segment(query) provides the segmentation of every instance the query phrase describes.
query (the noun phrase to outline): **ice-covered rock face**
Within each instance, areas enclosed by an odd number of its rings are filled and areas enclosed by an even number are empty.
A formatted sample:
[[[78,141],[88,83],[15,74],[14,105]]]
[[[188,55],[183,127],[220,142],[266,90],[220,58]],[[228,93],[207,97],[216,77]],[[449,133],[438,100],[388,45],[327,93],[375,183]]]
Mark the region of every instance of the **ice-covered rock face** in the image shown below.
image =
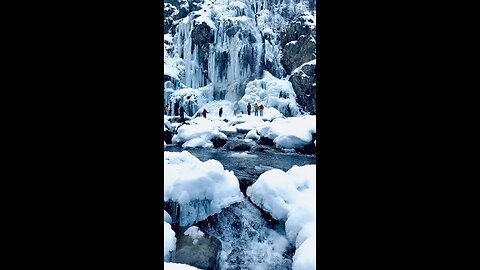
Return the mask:
[[[314,49],[315,45],[315,2],[311,0],[221,0],[169,0],[164,3],[165,13],[165,69],[166,80],[172,80],[173,85],[164,88],[175,90],[182,88],[201,89],[210,86],[204,95],[208,102],[214,100],[227,100],[235,104],[244,97],[249,82],[262,77],[265,70],[278,79],[289,81],[287,77],[297,67],[316,56]],[[298,83],[293,87],[298,96],[303,95]],[[243,109],[237,106],[233,109],[237,114]],[[171,102],[170,94],[165,97],[165,103]],[[187,101],[192,104],[198,103],[199,99]],[[287,116],[295,115],[295,111],[291,114],[285,111]],[[290,110],[297,105],[284,107]]]

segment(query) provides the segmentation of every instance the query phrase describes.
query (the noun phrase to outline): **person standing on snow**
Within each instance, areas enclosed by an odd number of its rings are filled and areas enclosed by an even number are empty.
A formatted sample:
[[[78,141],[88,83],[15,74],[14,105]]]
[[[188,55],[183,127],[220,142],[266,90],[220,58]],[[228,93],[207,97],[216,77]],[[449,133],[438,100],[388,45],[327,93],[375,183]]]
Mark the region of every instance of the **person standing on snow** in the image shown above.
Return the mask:
[[[219,117],[222,117],[223,109],[224,108],[220,107],[219,112]]]
[[[180,106],[179,111],[180,115],[180,119],[183,120],[184,120],[184,114],[185,110],[184,110],[183,106]]]
[[[257,116],[258,116],[258,107],[259,107],[257,102],[255,102],[254,107],[254,115]]]
[[[264,107],[263,104],[260,104],[258,108],[260,113],[260,116],[263,116],[263,111]]]
[[[209,113],[205,108],[202,113],[204,118],[206,118],[207,113]]]
[[[250,115],[251,113],[251,106],[249,102],[247,105],[247,114]]]

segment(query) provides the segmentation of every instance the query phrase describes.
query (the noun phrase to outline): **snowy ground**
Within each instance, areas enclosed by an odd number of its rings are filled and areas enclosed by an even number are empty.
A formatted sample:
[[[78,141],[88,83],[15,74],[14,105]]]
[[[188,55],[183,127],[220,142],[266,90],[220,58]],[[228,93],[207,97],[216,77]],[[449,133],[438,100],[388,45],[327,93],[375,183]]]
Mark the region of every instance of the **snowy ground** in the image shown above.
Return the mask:
[[[272,140],[277,148],[282,149],[301,149],[313,143],[313,136],[316,132],[316,115],[308,115],[297,117],[281,117],[271,109],[269,114],[267,114],[263,117],[250,115],[231,115],[220,118],[219,115],[207,116],[207,118],[199,117],[186,121],[185,125],[170,122],[171,116],[164,116],[164,129],[170,129],[174,130],[172,127],[181,126],[174,131],[178,132],[172,139],[173,144],[178,144],[185,148],[194,147],[213,147],[211,140],[215,138],[227,139],[227,134],[232,134],[238,132],[243,133],[247,133],[246,139],[258,140],[261,136]]]

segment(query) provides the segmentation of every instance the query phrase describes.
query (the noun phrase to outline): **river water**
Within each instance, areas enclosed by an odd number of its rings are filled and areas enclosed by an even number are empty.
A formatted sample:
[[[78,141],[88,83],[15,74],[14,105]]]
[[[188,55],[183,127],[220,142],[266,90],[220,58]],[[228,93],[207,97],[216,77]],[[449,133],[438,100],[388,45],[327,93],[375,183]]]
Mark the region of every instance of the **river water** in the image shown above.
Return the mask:
[[[207,234],[220,240],[222,244],[222,250],[219,261],[220,269],[225,270],[290,270],[292,265],[292,259],[295,249],[286,239],[284,225],[271,219],[268,214],[257,207],[247,199],[243,202],[234,204],[224,209],[219,213],[195,225]],[[275,151],[232,152],[224,149],[206,148],[193,148],[185,149],[178,146],[167,146],[165,151],[178,152],[186,150],[202,161],[214,159],[222,163],[225,169],[233,171],[239,180],[241,190],[245,193],[246,188],[255,182],[260,174],[271,169],[276,168],[286,171],[294,165],[302,166],[309,164],[316,164],[316,155],[306,155],[295,153],[286,153]]]

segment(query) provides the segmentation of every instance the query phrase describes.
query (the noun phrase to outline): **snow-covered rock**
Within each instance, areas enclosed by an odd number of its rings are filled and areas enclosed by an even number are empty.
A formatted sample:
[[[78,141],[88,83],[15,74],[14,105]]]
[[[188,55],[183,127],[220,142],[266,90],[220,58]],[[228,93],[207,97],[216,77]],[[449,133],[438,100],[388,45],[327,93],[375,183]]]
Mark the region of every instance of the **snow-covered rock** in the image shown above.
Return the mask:
[[[215,160],[210,160],[203,162],[186,151],[180,152],[167,152],[164,152],[164,202],[171,203],[174,210],[170,212],[172,217],[173,223],[179,223],[180,226],[188,226],[218,212],[233,203],[243,201],[244,197],[239,188],[238,180],[232,171],[224,170],[223,165],[219,162]]]
[[[200,118],[196,118],[191,121],[189,121],[190,125],[183,125],[177,129],[177,134],[172,137],[172,143],[181,144],[189,141],[193,139],[198,138],[196,141],[192,141],[188,143],[185,147],[210,147],[206,141],[209,141],[214,138],[219,138],[226,139],[227,137],[224,133],[220,132],[213,124],[212,121],[206,119],[202,117]]]
[[[172,255],[175,251],[175,244],[176,242],[175,233],[172,229],[170,224],[164,221],[164,261],[170,261],[172,257]]]
[[[260,138],[261,137],[257,134],[257,130],[255,129],[253,129],[249,131],[245,137],[245,139],[259,140]]]
[[[312,143],[314,133],[316,133],[316,116],[310,115],[300,117],[280,118],[274,119],[270,124],[256,129],[260,135],[260,136],[272,139],[277,148],[302,148]]]

